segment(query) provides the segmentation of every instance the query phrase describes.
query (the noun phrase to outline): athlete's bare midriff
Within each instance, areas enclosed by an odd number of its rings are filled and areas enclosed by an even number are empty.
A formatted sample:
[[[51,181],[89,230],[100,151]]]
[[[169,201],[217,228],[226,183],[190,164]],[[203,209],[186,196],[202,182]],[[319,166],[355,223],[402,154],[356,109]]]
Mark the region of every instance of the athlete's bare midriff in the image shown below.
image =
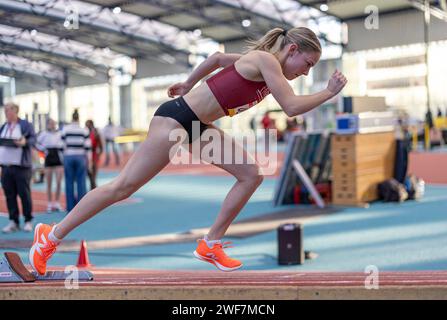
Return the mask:
[[[183,97],[188,105],[197,116],[201,122],[209,124],[216,120],[225,116],[225,114],[222,108],[208,86],[206,82],[204,82],[189,92],[185,95]]]

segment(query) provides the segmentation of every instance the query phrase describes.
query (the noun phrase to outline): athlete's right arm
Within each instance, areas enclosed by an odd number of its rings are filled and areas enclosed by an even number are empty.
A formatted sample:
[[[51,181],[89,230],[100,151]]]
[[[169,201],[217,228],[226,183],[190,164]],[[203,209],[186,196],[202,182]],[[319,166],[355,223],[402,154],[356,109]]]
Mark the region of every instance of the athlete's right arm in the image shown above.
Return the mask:
[[[330,81],[331,86],[326,89],[314,94],[308,95],[296,95],[283,74],[281,66],[278,60],[271,54],[262,52],[257,54],[252,61],[256,64],[273,96],[287,115],[291,117],[305,113],[317,107],[337,94],[345,85],[342,80],[343,75],[340,73],[334,73],[333,77]],[[332,85],[335,81],[337,85]]]
[[[193,71],[185,82],[175,84],[168,88],[168,97],[173,97],[179,95],[183,95],[190,91],[195,85],[199,81],[217,69],[223,67],[230,65],[240,58],[242,56],[239,54],[228,54],[217,52],[210,56],[205,60],[195,69]]]

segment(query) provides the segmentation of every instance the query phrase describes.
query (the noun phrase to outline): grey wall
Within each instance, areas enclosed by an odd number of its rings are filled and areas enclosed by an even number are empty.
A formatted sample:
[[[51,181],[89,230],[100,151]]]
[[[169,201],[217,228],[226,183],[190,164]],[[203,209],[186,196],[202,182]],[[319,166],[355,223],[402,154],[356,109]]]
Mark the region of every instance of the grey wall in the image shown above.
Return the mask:
[[[69,73],[68,78],[68,83],[67,87],[74,87],[90,85],[95,85],[100,84],[107,83],[107,79],[105,75],[103,74],[97,78],[86,77],[75,73]]]
[[[42,91],[48,90],[48,82],[44,79],[38,79],[34,77],[31,79],[16,79],[16,94],[23,94]],[[68,87],[72,87],[105,83],[105,81],[101,79],[96,79],[82,76],[78,74],[69,73],[68,80]]]
[[[423,30],[423,16],[422,12],[414,10],[393,14],[379,15],[379,30],[366,30],[363,19],[348,21],[349,42],[346,51],[354,51],[409,44],[416,43],[420,43],[424,41]],[[136,78],[141,78],[181,73],[190,71],[186,66],[163,63],[155,60],[139,59],[137,63],[137,71]],[[35,80],[31,83],[17,79],[16,84],[16,92],[19,94],[47,90],[47,84],[45,80]],[[447,40],[447,22],[431,17],[430,36],[431,41],[442,40]],[[68,87],[72,87],[105,83],[104,80],[85,77],[75,74],[70,74]],[[240,53],[245,49],[246,43],[243,41],[225,42],[225,52]]]
[[[363,19],[348,21],[348,28],[349,42],[346,51],[355,51],[409,44],[420,43],[424,42],[424,20],[422,11],[413,10],[394,14],[379,15],[379,30],[369,30],[365,28]],[[438,19],[432,16],[430,27],[430,41],[447,40],[447,22]]]
[[[137,71],[136,78],[143,78],[150,77],[159,76],[189,72],[188,68],[186,66],[174,64],[168,64],[153,60],[139,59],[137,62]]]
[[[415,9],[401,12],[402,13],[385,14],[379,15],[379,30],[369,30],[365,28],[364,19],[360,19],[348,21],[349,42],[346,51],[355,51],[400,45],[404,45],[424,42],[424,22],[423,13]],[[432,16],[430,27],[430,41],[447,40],[447,22],[438,19]],[[230,42],[225,43],[226,52],[241,52],[245,50],[246,42],[242,41]]]
[[[228,42],[224,43],[225,47],[225,52],[228,53],[241,53],[244,51],[245,51],[247,44],[245,41],[235,41],[233,42]]]
[[[16,79],[16,93],[17,95],[22,94],[26,94],[26,93],[43,91],[48,90],[47,83],[46,81],[34,81],[32,82],[20,79]]]
[[[152,60],[139,59],[137,63],[137,71],[136,78],[141,78],[166,75],[179,73],[188,72],[187,67],[173,64],[167,64]],[[22,94],[41,91],[48,90],[47,84],[47,80],[33,78],[32,81],[17,79],[16,82],[16,94]],[[82,76],[78,74],[69,73],[68,82],[68,87],[73,87],[91,85],[107,83],[103,78],[103,75],[98,79]]]

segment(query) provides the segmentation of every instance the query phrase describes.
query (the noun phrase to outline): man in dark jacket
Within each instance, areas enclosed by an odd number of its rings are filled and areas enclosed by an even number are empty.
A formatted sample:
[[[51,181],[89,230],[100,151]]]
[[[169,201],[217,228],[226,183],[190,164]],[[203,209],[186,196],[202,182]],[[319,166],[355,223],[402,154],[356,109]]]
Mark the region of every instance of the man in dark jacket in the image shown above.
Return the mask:
[[[19,211],[17,200],[17,194],[20,198],[22,203],[23,213],[25,220],[24,231],[30,232],[33,230],[32,219],[31,179],[32,175],[32,158],[31,149],[35,144],[36,138],[33,126],[29,122],[18,117],[19,107],[13,103],[7,103],[4,108],[6,119],[7,121],[0,128],[0,147],[1,183],[6,199],[10,222],[2,231],[6,234],[20,230]]]

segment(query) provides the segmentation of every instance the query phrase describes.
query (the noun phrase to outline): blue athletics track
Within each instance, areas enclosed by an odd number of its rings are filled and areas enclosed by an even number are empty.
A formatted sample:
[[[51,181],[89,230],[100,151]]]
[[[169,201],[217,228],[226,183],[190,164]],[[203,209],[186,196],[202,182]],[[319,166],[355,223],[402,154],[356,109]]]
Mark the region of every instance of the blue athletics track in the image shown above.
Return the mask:
[[[447,184],[427,182],[425,196],[419,201],[408,201],[400,204],[374,202],[367,208],[338,207],[320,210],[313,206],[273,206],[272,199],[278,175],[284,155],[280,150],[278,154],[278,172],[267,177],[230,228],[226,239],[233,242],[234,248],[228,249],[228,254],[243,261],[243,269],[230,273],[220,272],[211,265],[193,258],[196,242],[213,222],[224,198],[234,182],[234,178],[217,168],[206,164],[176,166],[170,165],[159,175],[129,198],[106,209],[70,234],[50,262],[50,269],[61,269],[68,265],[77,265],[81,240],[86,240],[94,281],[81,284],[81,290],[65,290],[61,283],[0,284],[0,298],[57,298],[216,299],[294,299],[447,298],[447,292],[447,194]],[[307,260],[301,265],[278,265],[277,227],[285,222],[295,222],[304,224],[304,249],[316,254],[316,258]],[[45,184],[33,184],[35,222],[51,223],[60,221],[66,213],[45,213],[46,203]],[[25,262],[33,234],[19,232],[11,235],[0,234],[0,250],[17,252]],[[118,175],[120,167],[109,167],[100,169],[98,185],[103,185]],[[375,272],[379,276],[379,290],[369,290],[366,285],[367,277]],[[0,198],[0,225],[8,223],[3,193]]]

